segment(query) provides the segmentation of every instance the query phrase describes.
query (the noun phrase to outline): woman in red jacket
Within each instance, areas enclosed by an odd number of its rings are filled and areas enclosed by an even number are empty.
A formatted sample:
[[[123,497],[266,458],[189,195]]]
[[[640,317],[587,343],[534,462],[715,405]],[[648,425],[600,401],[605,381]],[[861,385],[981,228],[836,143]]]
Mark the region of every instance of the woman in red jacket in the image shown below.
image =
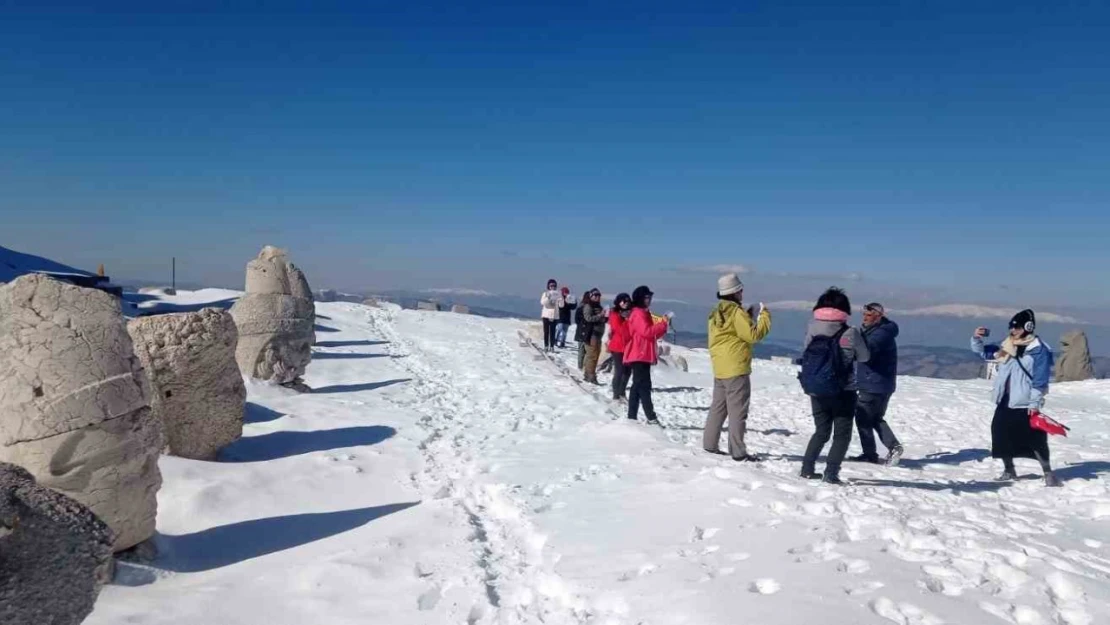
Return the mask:
[[[631,313],[631,297],[626,293],[621,293],[615,298],[613,306],[609,314],[610,340],[607,347],[612,359],[613,367],[612,387],[614,400],[622,401],[626,399],[625,394],[629,379],[629,371],[623,363],[623,357],[629,337],[628,319]]]
[[[670,320],[670,315],[664,320],[653,324],[650,308],[653,294],[647,286],[640,286],[635,289],[632,296],[632,311],[628,321],[629,339],[625,347],[624,364],[630,367],[632,375],[632,382],[629,400],[628,419],[636,420],[640,403],[642,403],[648,424],[658,424],[651,396],[652,390],[651,369],[658,361],[656,342],[666,334]]]

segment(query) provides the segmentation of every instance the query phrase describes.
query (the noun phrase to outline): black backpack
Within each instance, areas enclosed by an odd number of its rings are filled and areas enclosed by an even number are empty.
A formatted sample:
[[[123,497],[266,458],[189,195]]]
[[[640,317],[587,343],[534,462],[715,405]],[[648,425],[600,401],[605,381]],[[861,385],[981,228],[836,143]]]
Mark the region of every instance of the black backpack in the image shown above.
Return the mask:
[[[807,395],[819,397],[838,395],[846,389],[848,377],[848,367],[844,364],[839,340],[848,329],[847,325],[832,336],[820,336],[812,337],[802,356],[802,367],[798,377],[804,391]]]

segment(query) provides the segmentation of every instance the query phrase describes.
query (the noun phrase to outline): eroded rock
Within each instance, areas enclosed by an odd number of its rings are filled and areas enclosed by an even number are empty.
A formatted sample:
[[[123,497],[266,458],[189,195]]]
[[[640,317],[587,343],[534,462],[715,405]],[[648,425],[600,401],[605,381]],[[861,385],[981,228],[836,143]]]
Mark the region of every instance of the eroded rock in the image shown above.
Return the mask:
[[[113,533],[91,510],[72,499],[36,483],[32,475],[24,469],[12,464],[0,463],[0,623],[74,625],[82,622],[91,612],[102,585],[111,579]]]
[[[162,425],[151,413],[148,381],[125,327],[119,301],[103,291],[78,287],[39,275],[26,275],[0,289],[0,460],[25,467],[42,485],[63,493],[88,507],[115,532],[114,550],[123,550],[150,538],[155,531],[156,495],[162,481],[157,462],[163,443]]]
[[[146,370],[152,389],[151,408],[163,424],[166,437],[166,451],[172,455],[201,460],[214,459],[220,449],[241,437],[246,397],[246,390],[235,359],[238,334],[234,321],[228,312],[212,307],[196,312],[160,315],[134,319],[127,326],[135,345],[135,350]]]

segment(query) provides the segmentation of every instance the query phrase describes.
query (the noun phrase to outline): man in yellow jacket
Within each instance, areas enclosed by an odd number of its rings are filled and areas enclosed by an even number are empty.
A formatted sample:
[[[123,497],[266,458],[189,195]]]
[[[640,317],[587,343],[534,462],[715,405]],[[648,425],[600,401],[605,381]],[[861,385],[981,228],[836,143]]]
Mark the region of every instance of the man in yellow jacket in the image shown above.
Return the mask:
[[[710,453],[725,455],[719,449],[720,434],[725,420],[729,421],[729,454],[735,461],[757,461],[757,457],[748,454],[745,443],[746,425],[750,406],[751,388],[750,378],[753,345],[760,342],[769,334],[771,327],[771,315],[761,302],[757,320],[753,323],[752,317],[742,306],[743,286],[737,274],[727,274],[718,279],[718,304],[708,317],[708,343],[714,374],[714,389],[712,403],[703,434],[703,448]]]

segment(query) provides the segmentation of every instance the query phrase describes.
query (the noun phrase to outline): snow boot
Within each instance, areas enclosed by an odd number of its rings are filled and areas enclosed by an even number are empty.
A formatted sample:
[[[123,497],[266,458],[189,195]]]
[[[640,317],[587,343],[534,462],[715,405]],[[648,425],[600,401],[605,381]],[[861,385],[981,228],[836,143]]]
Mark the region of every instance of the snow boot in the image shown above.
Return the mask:
[[[874,455],[862,454],[848,458],[849,461],[854,462],[861,462],[875,464],[880,464],[880,460],[878,456]]]
[[[755,455],[750,454],[746,454],[739,457],[733,457],[733,460],[737,462],[761,462],[763,459]]]
[[[1018,479],[1016,474],[1006,469],[1003,473],[996,478],[996,481],[1003,482],[1007,482],[1014,481]]]
[[[890,450],[887,456],[885,464],[889,467],[897,467],[901,460],[904,450],[901,445],[897,445]]]
[[[715,455],[727,456],[728,454],[722,451],[718,450],[710,450],[706,449],[705,452]]]
[[[838,475],[830,474],[825,474],[822,481],[827,484],[835,485],[839,486],[845,483],[840,479]]]
[[[1056,475],[1053,471],[1045,472],[1045,487],[1062,487],[1063,483]]]
[[[820,480],[824,478],[823,473],[818,473],[811,471],[807,471],[803,469],[800,473],[799,476],[804,479],[815,480]]]
[[[646,420],[647,425],[652,425],[662,427],[662,423],[655,417],[651,417]]]

